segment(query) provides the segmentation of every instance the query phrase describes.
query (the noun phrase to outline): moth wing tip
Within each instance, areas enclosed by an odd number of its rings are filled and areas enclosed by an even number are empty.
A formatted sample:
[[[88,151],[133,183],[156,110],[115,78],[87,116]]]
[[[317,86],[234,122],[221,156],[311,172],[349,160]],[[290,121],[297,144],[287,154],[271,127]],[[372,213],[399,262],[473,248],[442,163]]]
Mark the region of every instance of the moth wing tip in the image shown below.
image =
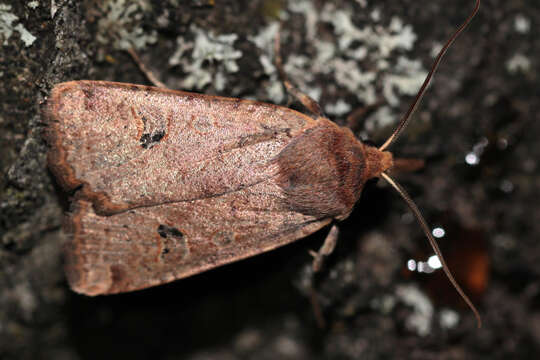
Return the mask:
[[[88,296],[93,296],[102,295],[110,293],[111,288],[113,284],[113,279],[112,272],[109,266],[94,267],[91,269],[85,269],[81,267],[68,267],[66,269],[66,274],[69,285],[74,292]]]

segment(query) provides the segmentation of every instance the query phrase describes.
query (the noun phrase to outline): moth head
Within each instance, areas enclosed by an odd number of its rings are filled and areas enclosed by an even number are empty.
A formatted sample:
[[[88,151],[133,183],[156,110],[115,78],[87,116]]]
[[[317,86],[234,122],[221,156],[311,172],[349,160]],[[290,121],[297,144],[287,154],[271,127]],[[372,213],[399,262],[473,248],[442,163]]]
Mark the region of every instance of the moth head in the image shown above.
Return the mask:
[[[375,147],[368,145],[364,145],[366,169],[366,178],[380,177],[382,173],[392,168],[394,164],[394,161],[392,153],[388,151],[381,151]]]

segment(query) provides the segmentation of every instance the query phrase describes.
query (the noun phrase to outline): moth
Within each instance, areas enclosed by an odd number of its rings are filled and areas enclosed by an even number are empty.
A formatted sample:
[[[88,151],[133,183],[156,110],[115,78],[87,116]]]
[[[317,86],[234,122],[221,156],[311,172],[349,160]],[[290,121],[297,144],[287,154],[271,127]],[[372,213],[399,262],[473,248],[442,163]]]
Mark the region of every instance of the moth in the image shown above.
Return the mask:
[[[318,269],[324,257],[333,250],[338,234],[335,222],[348,218],[367,180],[376,177],[383,177],[402,195],[420,223],[451,282],[481,321],[478,312],[453,278],[422,215],[404,190],[385,173],[393,166],[393,155],[385,149],[396,139],[410,119],[445,52],[477,12],[481,3],[477,0],[474,11],[443,47],[410,108],[388,140],[379,148],[364,144],[347,128],[340,127],[325,117],[316,103],[291,85],[283,73],[280,56],[276,60],[287,89],[312,111],[311,116],[284,107],[255,101],[205,95],[146,86],[102,81],[72,81],[56,85],[52,91],[45,112],[48,126],[44,135],[50,145],[48,163],[59,184],[74,195],[65,230],[73,237],[65,246],[65,271],[73,291],[92,296],[132,291],[162,284],[277,248],[333,224],[328,237],[320,251],[314,253],[314,268]]]

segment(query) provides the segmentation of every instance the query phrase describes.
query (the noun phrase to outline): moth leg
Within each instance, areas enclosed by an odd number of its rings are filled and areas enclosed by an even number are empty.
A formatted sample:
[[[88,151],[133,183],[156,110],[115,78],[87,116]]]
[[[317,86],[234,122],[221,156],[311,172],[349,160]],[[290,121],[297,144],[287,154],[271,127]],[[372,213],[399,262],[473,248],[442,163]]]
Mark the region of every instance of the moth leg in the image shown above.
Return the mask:
[[[311,249],[310,254],[314,257],[313,261],[312,266],[314,273],[318,272],[322,267],[324,260],[324,258],[331,254],[335,248],[338,238],[339,234],[339,230],[337,225],[333,225],[328,234],[323,244],[317,253]]]
[[[278,31],[275,40],[274,47],[275,63],[280,77],[288,93],[297,99],[305,107],[313,114],[317,117],[324,117],[323,112],[319,104],[312,98],[308,95],[302,92],[289,81],[283,67],[283,63],[280,50],[280,31]]]
[[[138,55],[133,48],[130,48],[126,50],[131,56],[134,61],[137,65],[142,73],[146,76],[149,81],[157,87],[163,88],[167,88],[167,87],[164,83],[159,80],[157,76],[155,76],[153,72],[147,68],[145,64],[141,61]]]
[[[346,122],[348,126],[353,132],[359,129],[359,125],[370,115],[384,104],[384,100],[378,100],[375,104],[368,105],[357,108],[353,111],[347,116]]]
[[[321,306],[318,300],[318,296],[316,291],[313,286],[310,286],[309,290],[310,296],[309,298],[311,303],[313,312],[317,326],[321,329],[325,329],[326,327],[326,322],[322,311]]]

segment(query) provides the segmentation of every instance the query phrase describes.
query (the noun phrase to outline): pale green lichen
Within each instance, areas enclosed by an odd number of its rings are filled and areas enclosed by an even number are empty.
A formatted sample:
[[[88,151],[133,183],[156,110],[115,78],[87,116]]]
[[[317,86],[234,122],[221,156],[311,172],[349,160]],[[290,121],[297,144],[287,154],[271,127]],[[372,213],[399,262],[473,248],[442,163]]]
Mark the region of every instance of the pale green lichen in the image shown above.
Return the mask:
[[[418,60],[411,60],[405,57],[401,56],[397,60],[397,64],[395,65],[394,72],[385,76],[385,80],[383,86],[383,93],[385,98],[391,106],[395,106],[399,105],[399,99],[396,93],[396,88],[399,93],[412,96],[415,95],[418,89],[421,85],[424,79],[427,74],[423,70],[422,63]],[[411,76],[411,74],[418,74],[418,76]]]
[[[340,99],[336,101],[338,102],[332,103],[328,103],[325,108],[326,112],[327,113],[331,115],[340,116],[346,115],[352,111],[352,106],[344,101],[345,100]]]
[[[23,41],[26,47],[28,47],[33,44],[36,39],[36,37],[31,34],[23,25],[19,23],[14,29],[20,33],[21,40]]]
[[[234,48],[234,43],[237,39],[237,34],[227,34],[217,35],[205,31],[192,24],[190,30],[194,36],[194,41],[186,41],[183,35],[177,38],[177,48],[175,52],[169,60],[169,66],[180,66],[187,75],[181,82],[182,89],[201,89],[212,82],[218,91],[224,90],[226,86],[226,73],[236,73],[239,69],[236,60],[242,57],[242,52]],[[188,50],[191,50],[191,57],[187,56]]]
[[[3,39],[3,45],[7,45],[8,41],[12,34],[14,29],[13,23],[18,20],[17,16],[9,12],[11,9],[11,5],[0,4],[0,35]]]
[[[526,73],[530,70],[531,64],[531,63],[530,59],[523,54],[519,53],[517,53],[512,56],[506,63],[506,67],[508,71],[509,72],[513,74],[520,73]]]
[[[103,44],[108,44],[112,42],[113,47],[120,50],[124,50],[132,48],[139,50],[143,49],[149,44],[154,44],[157,40],[157,35],[156,31],[151,31],[147,33],[140,26],[145,13],[151,11],[151,3],[147,0],[137,0],[133,1],[123,0],[111,0],[100,3],[99,8],[103,15],[98,22],[98,28],[97,41]]]
[[[332,24],[337,40],[337,49],[334,57],[326,61],[326,65],[334,75],[337,84],[356,94],[357,98],[367,105],[373,104],[382,96],[391,108],[399,106],[399,94],[410,95],[417,91],[427,73],[422,67],[420,63],[408,59],[403,55],[399,56],[396,64],[391,64],[392,55],[397,52],[401,53],[412,50],[416,37],[410,25],[404,25],[402,20],[396,17],[392,18],[387,28],[376,24],[368,24],[360,28],[353,23],[353,12],[349,9],[338,9],[332,4],[327,4],[321,13],[321,21]],[[370,17],[377,23],[380,19],[380,9],[376,8],[371,12]],[[375,68],[365,69],[361,67],[362,62],[375,64]],[[382,95],[377,88],[377,83],[383,83]],[[374,117],[387,112],[375,112]],[[329,59],[330,54],[324,56]]]
[[[36,9],[39,5],[39,1],[29,1],[27,4],[28,7],[32,9]]]
[[[302,13],[305,18],[305,26],[308,39],[312,39],[316,37],[316,30],[317,24],[320,15],[315,8],[312,1],[302,0],[290,2],[289,7],[289,11],[296,13]]]
[[[441,328],[446,329],[452,329],[456,327],[459,323],[459,315],[456,311],[448,309],[444,309],[440,311],[439,320],[439,321]]]
[[[519,33],[524,34],[528,33],[530,30],[530,20],[523,15],[521,14],[517,14],[514,20],[514,27],[515,31]]]
[[[58,9],[58,5],[57,7],[55,0],[51,0],[50,9],[51,19],[53,19]]]
[[[390,23],[385,26],[380,23],[384,11],[384,7],[375,7],[369,14],[371,21],[362,26],[355,25],[353,20],[357,14],[349,7],[339,7],[329,2],[318,12],[312,1],[299,0],[289,3],[288,11],[304,15],[305,20],[306,42],[310,43],[316,51],[310,56],[289,53],[283,66],[287,75],[300,89],[318,101],[323,89],[313,85],[317,75],[323,74],[332,78],[335,85],[351,92],[365,105],[371,105],[380,100],[384,100],[383,108],[371,115],[371,120],[367,123],[370,127],[385,126],[397,121],[399,117],[395,110],[398,106],[400,96],[415,94],[427,74],[420,61],[406,57],[412,49],[417,37],[410,25],[406,24],[396,16],[392,17]],[[272,23],[250,39],[263,52],[259,59],[266,75],[270,77],[269,84],[265,85],[266,94],[273,102],[282,102],[283,95],[278,86],[271,86],[273,81],[279,81],[273,61],[273,43],[278,26]],[[329,103],[325,105],[325,111],[330,114],[341,115],[346,107],[342,101],[338,103]],[[330,24],[335,38],[321,40],[317,33],[319,26]],[[286,43],[288,33],[286,27],[282,31],[282,43]],[[361,0],[360,5],[365,8],[368,4]],[[289,14],[282,14],[281,18],[285,20]]]
[[[4,4],[0,4],[0,41],[4,46],[8,45],[10,37],[12,36],[14,31],[19,33],[21,41],[23,41],[24,45],[27,47],[31,46],[35,41],[36,37],[31,34],[21,23],[18,23],[19,18],[11,12],[11,6]]]
[[[396,288],[396,294],[397,298],[407,305],[412,307],[413,311],[406,320],[406,325],[409,330],[414,331],[421,336],[425,336],[430,333],[432,320],[434,313],[434,308],[428,297],[416,287],[411,285],[403,285]]]
[[[276,69],[274,63],[274,41],[276,37],[277,33],[279,29],[279,22],[271,22],[268,26],[264,27],[257,35],[248,37],[248,39],[256,45],[259,49],[263,50],[260,60],[266,75],[270,75],[275,73]]]
[[[532,66],[531,63],[532,60],[524,53],[518,49],[515,54],[506,61],[506,68],[508,72],[512,74],[516,74],[520,73],[525,74],[529,73]],[[522,14],[517,14],[514,19],[514,31],[521,35],[527,35],[530,30],[530,20]]]
[[[373,115],[368,118],[365,122],[364,125],[365,130],[369,133],[371,133],[379,129],[394,123],[396,120],[396,115],[389,106],[381,106],[375,111]]]
[[[278,76],[274,61],[275,56],[274,53],[274,41],[279,30],[279,23],[276,21],[271,23],[262,29],[257,35],[248,37],[248,39],[256,45],[259,49],[263,50],[259,58],[259,60],[263,68],[265,75],[269,76],[269,81],[262,85],[266,93],[266,97],[276,103],[281,103],[285,97],[284,89]]]

